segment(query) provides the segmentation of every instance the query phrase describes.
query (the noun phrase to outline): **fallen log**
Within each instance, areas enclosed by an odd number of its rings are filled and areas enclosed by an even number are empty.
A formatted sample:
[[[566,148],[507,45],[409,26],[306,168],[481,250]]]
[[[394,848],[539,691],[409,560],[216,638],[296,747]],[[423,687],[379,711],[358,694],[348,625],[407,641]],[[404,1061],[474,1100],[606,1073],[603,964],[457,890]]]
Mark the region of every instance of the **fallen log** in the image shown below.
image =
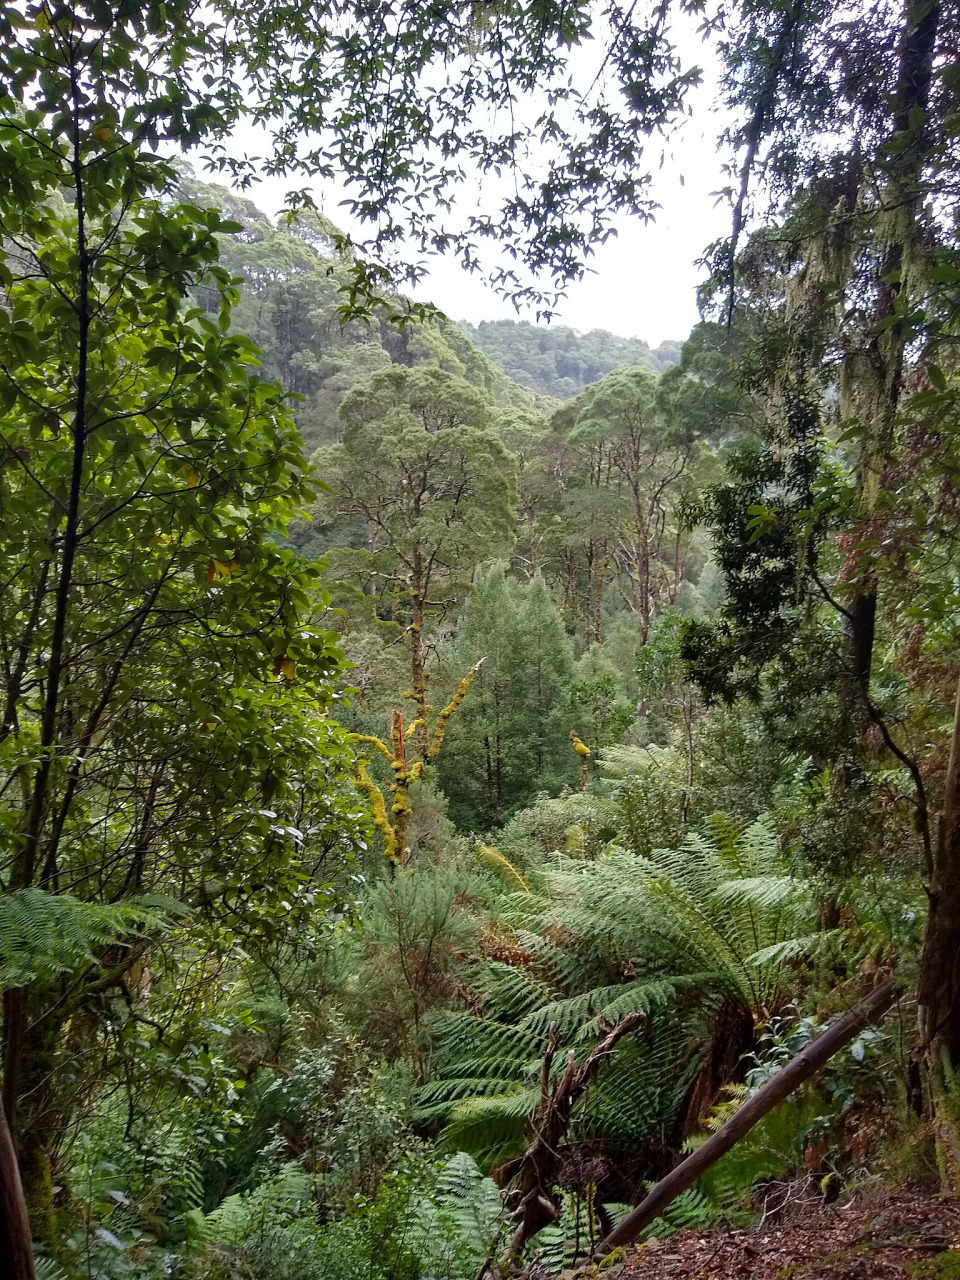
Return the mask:
[[[860,1032],[881,1018],[895,1001],[898,992],[893,980],[881,984],[868,996],[821,1033],[763,1086],[714,1134],[659,1182],[641,1203],[630,1212],[598,1245],[593,1255],[594,1262],[603,1258],[615,1249],[635,1242],[643,1230],[652,1223],[679,1194],[694,1184],[700,1176],[739,1141],[759,1121],[820,1068]]]

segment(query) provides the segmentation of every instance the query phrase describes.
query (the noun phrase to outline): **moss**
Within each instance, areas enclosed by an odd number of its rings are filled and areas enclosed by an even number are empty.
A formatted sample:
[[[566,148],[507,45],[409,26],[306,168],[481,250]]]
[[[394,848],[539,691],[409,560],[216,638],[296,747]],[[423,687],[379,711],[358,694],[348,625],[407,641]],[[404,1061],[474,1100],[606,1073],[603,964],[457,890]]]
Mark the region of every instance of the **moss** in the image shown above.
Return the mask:
[[[908,1265],[907,1270],[910,1275],[918,1280],[960,1280],[960,1249],[954,1248],[949,1248],[931,1257]]]

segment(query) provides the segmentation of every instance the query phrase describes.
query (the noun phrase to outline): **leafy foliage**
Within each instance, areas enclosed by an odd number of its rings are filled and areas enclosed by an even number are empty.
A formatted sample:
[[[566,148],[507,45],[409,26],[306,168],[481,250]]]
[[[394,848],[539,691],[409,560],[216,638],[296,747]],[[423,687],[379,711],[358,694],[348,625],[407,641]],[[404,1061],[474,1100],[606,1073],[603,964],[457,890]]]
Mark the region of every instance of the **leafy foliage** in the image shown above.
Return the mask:
[[[24,986],[96,961],[96,949],[120,944],[135,945],[137,940],[168,929],[172,920],[187,914],[181,903],[155,895],[108,905],[85,902],[69,895],[52,895],[33,886],[0,896],[0,988]]]
[[[480,349],[516,383],[547,396],[564,399],[574,396],[616,369],[635,366],[659,372],[669,367],[679,358],[681,344],[667,341],[654,350],[641,339],[624,339],[599,329],[583,334],[561,326],[539,327],[526,321],[497,320],[463,325],[464,330]]]

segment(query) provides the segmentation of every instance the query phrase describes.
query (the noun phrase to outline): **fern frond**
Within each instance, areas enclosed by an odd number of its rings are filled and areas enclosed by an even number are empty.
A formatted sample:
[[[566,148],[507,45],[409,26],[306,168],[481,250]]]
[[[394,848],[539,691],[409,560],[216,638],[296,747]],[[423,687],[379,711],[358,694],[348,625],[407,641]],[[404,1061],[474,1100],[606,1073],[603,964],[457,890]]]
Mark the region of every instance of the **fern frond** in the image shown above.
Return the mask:
[[[714,890],[713,899],[718,904],[727,903],[752,907],[767,911],[798,906],[809,898],[808,887],[791,875],[769,875],[725,881]]]
[[[629,1013],[638,1012],[649,1013],[655,1009],[667,1007],[675,1000],[680,983],[667,979],[639,981],[596,988],[563,1000],[551,1002],[527,1017],[522,1026],[543,1033],[555,1022],[562,1035],[572,1035],[580,1029],[595,1036],[595,1025],[598,1017],[613,1024]]]
[[[446,1277],[450,1280],[472,1280],[484,1260],[489,1257],[496,1239],[504,1226],[499,1190],[465,1151],[458,1151],[441,1169],[429,1191],[412,1204],[409,1219],[409,1245],[420,1262],[420,1274]]]
[[[717,1208],[703,1192],[696,1188],[689,1188],[678,1195],[661,1216],[654,1220],[643,1233],[643,1239],[662,1239],[682,1230],[702,1229],[710,1225],[717,1217]]]
[[[474,1098],[457,1105],[439,1136],[439,1145],[448,1150],[464,1150],[470,1152],[481,1166],[488,1169],[522,1153],[527,1144],[529,1122],[540,1100],[539,1087],[503,1094],[489,1098]]]
[[[472,975],[472,984],[477,991],[481,992],[484,1005],[496,1011],[499,1016],[509,1019],[515,1017],[521,1018],[543,1004],[560,998],[560,988],[534,969],[509,964],[499,961],[486,961],[476,966]]]
[[[510,887],[528,895],[531,891],[530,887],[518,870],[514,866],[499,850],[491,846],[483,844],[477,844],[477,858],[486,866],[499,874]]]
[[[97,948],[131,942],[137,938],[169,929],[175,917],[189,915],[189,909],[171,899],[159,896],[132,898],[120,903],[107,905],[84,902],[70,895],[53,895],[34,886],[0,896],[0,988],[27,985],[95,961]]]

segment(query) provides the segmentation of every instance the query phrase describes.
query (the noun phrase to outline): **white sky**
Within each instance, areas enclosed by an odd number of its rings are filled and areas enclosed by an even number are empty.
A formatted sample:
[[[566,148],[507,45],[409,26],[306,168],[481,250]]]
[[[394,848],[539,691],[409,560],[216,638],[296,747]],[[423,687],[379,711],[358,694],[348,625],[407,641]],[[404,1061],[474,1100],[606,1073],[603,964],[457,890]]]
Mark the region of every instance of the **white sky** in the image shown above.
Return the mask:
[[[598,327],[626,337],[638,336],[655,346],[665,339],[684,339],[698,319],[695,291],[703,272],[694,264],[710,243],[730,233],[730,206],[715,194],[731,181],[723,169],[730,155],[719,147],[718,136],[728,116],[717,110],[717,66],[712,50],[704,46],[692,28],[675,35],[685,65],[698,64],[704,72],[703,83],[689,95],[690,116],[673,133],[663,165],[655,175],[651,194],[660,206],[652,223],[624,217],[618,225],[618,235],[596,250],[587,278],[570,288],[566,299],[560,303],[554,322],[585,331]],[[535,319],[532,313],[519,312],[484,283],[481,273],[467,273],[454,259],[440,258],[414,296],[434,303],[454,319],[475,322],[500,318]],[[267,178],[243,193],[272,216],[284,205],[285,180]],[[339,194],[317,183],[311,194],[331,219],[350,231],[349,219],[339,205]],[[259,151],[254,137],[237,138],[238,150]]]

